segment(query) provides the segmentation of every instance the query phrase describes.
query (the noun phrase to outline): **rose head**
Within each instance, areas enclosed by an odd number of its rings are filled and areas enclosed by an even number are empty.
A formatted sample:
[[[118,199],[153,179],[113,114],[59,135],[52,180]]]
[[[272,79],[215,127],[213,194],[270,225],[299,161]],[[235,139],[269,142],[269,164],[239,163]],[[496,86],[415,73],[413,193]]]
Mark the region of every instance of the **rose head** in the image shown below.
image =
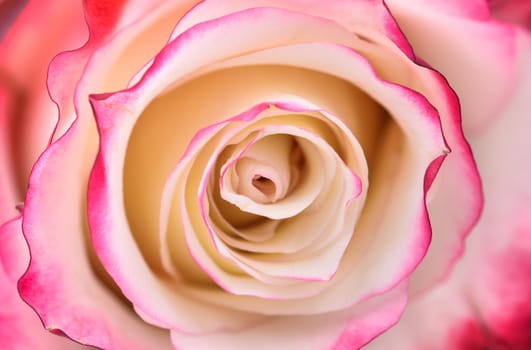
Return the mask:
[[[10,347],[77,347],[82,345],[31,330],[39,328],[37,315],[47,329],[81,344],[107,349],[358,349],[401,349],[493,347],[506,343],[521,350],[531,345],[526,315],[528,284],[520,282],[529,271],[529,222],[525,213],[530,207],[529,166],[518,160],[529,155],[524,129],[530,122],[524,111],[529,90],[530,34],[522,27],[501,20],[523,23],[525,16],[516,16],[518,4],[500,9],[486,2],[373,0],[303,1],[224,1],[117,1],[53,2],[52,8],[31,0],[17,16],[1,44],[0,129],[2,133],[0,199],[0,252],[10,325],[18,333],[0,333],[0,344]],[[498,290],[490,288],[507,269],[517,267],[513,283]],[[41,31],[47,40],[42,49],[23,40]],[[21,57],[38,59],[29,74]],[[517,251],[511,243],[516,234],[523,243]],[[512,255],[512,260],[498,266],[494,262]],[[514,169],[518,175],[503,175],[503,169]],[[491,152],[499,147],[514,156]],[[515,296],[500,304],[504,293]],[[11,17],[20,6],[9,5]],[[473,232],[465,251],[465,238]]]

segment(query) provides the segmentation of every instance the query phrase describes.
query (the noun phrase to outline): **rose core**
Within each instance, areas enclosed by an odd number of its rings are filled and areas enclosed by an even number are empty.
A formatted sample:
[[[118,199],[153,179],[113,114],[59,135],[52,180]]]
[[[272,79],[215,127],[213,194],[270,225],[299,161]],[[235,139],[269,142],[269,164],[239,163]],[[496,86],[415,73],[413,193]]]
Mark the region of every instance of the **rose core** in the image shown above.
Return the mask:
[[[234,170],[231,182],[237,193],[245,196],[258,203],[264,204],[269,203],[274,203],[285,198],[297,184],[302,170],[302,153],[298,144],[293,136],[280,134],[266,137],[253,144],[234,165]]]

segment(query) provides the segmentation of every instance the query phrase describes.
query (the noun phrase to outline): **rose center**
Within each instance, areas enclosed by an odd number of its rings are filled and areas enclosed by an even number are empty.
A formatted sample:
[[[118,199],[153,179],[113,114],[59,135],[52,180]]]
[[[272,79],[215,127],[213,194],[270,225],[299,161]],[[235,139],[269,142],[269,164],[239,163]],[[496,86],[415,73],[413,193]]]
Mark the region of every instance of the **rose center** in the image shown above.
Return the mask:
[[[276,191],[276,186],[274,182],[270,179],[266,177],[259,175],[255,175],[252,181],[253,186],[260,191],[265,195],[269,197],[269,196],[273,195]]]
[[[286,197],[298,182],[301,170],[302,163],[300,154],[301,152],[297,143],[291,135],[274,135],[263,138],[252,145],[237,161],[234,166],[234,172],[232,178],[232,184],[235,192],[261,204],[274,203]]]

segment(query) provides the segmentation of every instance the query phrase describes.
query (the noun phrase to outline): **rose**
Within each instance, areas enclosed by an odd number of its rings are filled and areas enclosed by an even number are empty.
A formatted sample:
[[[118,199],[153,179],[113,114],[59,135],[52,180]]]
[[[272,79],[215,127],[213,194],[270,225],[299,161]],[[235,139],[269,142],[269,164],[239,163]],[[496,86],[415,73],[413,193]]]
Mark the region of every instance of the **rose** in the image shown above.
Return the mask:
[[[316,248],[313,250],[321,253],[321,257],[328,253],[329,259],[308,259],[306,256],[294,255],[296,259],[289,262],[289,265],[281,264],[280,276],[270,276],[276,273],[269,268],[266,277],[263,270],[269,266],[259,265],[254,257],[239,257],[239,268],[245,267],[264,283],[245,280],[247,286],[233,283],[235,279],[221,273],[221,276],[211,271],[216,267],[211,263],[206,267],[202,265],[211,278],[224,278],[225,281],[215,280],[237,294],[268,293],[260,296],[294,299],[301,296],[288,293],[315,293],[315,289],[324,283],[293,283],[289,288],[269,287],[273,284],[286,283],[286,268],[302,267],[297,273],[299,278],[331,279],[333,287],[319,294],[311,303],[308,299],[303,302],[265,301],[259,298],[234,297],[226,293],[209,294],[196,288],[192,292],[193,298],[198,297],[212,303],[206,312],[219,318],[211,323],[198,324],[193,311],[169,314],[159,307],[165,303],[183,303],[183,295],[164,296],[166,285],[159,286],[162,280],[151,276],[155,275],[159,278],[161,269],[166,269],[170,277],[175,271],[171,270],[172,249],[162,250],[159,263],[153,257],[157,241],[141,241],[143,257],[137,253],[131,239],[126,235],[119,237],[109,236],[109,231],[118,236],[128,230],[122,218],[122,209],[116,198],[120,198],[121,178],[126,180],[123,186],[127,210],[130,210],[128,219],[132,227],[138,227],[136,239],[139,241],[138,232],[149,228],[149,219],[154,216],[150,213],[143,213],[138,207],[138,195],[143,189],[135,186],[135,177],[127,174],[129,168],[135,170],[134,175],[143,180],[139,183],[150,190],[145,192],[145,196],[153,196],[153,184],[146,181],[152,169],[148,173],[136,164],[139,158],[143,167],[150,160],[138,153],[139,146],[145,145],[145,138],[149,137],[141,133],[147,133],[150,127],[160,126],[159,122],[150,125],[145,121],[154,117],[141,119],[134,124],[131,115],[138,117],[141,112],[149,104],[148,110],[157,108],[156,102],[151,101],[160,91],[177,79],[174,74],[169,80],[165,72],[179,73],[178,67],[173,67],[172,62],[180,62],[182,64],[202,64],[194,61],[198,59],[212,60],[212,56],[224,54],[222,46],[211,52],[201,45],[208,39],[212,40],[229,28],[228,33],[240,33],[239,29],[249,26],[244,21],[246,16],[239,17],[235,9],[229,9],[226,20],[213,20],[213,22],[206,22],[207,24],[195,26],[185,32],[188,22],[202,14],[211,14],[213,2],[206,2],[197,6],[180,22],[181,27],[177,27],[177,33],[180,29],[185,33],[164,48],[152,65],[152,69],[137,75],[134,82],[140,82],[133,88],[117,94],[92,96],[92,104],[97,120],[102,144],[98,158],[92,171],[88,200],[84,199],[84,182],[92,166],[90,134],[94,129],[90,125],[90,118],[82,116],[87,112],[89,93],[123,89],[127,81],[119,82],[131,76],[105,72],[109,57],[115,57],[123,44],[128,44],[132,36],[141,38],[148,33],[153,37],[151,30],[155,30],[145,26],[152,18],[158,18],[158,11],[149,12],[152,15],[131,26],[125,26],[126,21],[132,20],[143,8],[129,7],[123,13],[131,17],[117,16],[119,20],[116,26],[112,25],[116,19],[108,8],[106,11],[94,5],[87,4],[87,17],[89,25],[92,23],[92,35],[83,49],[56,57],[50,69],[49,86],[53,96],[59,101],[62,119],[56,132],[56,142],[48,148],[34,168],[24,210],[24,229],[33,259],[29,270],[21,281],[21,294],[37,310],[47,326],[59,325],[61,330],[78,341],[107,348],[112,347],[131,347],[131,342],[149,343],[152,346],[154,341],[167,341],[158,331],[149,331],[146,325],[108,293],[109,288],[102,284],[102,271],[98,280],[87,273],[87,259],[76,259],[74,264],[65,269],[64,260],[76,248],[83,253],[81,233],[73,237],[67,236],[64,231],[82,232],[82,207],[78,204],[88,201],[92,244],[97,254],[118,285],[134,305],[137,312],[148,322],[164,328],[173,328],[173,340],[176,345],[189,344],[193,349],[201,345],[196,342],[206,342],[207,344],[215,338],[219,345],[246,340],[259,341],[265,337],[270,341],[279,341],[292,349],[298,341],[307,344],[306,333],[315,329],[319,336],[312,344],[318,348],[328,345],[358,347],[394,323],[403,309],[405,290],[398,289],[390,290],[394,282],[407,279],[411,268],[417,265],[420,259],[425,255],[425,234],[430,232],[424,227],[419,231],[424,234],[420,237],[414,235],[415,230],[405,229],[398,241],[392,242],[391,248],[385,249],[381,244],[382,237],[392,238],[381,233],[375,235],[380,244],[371,244],[371,248],[379,248],[378,255],[375,249],[371,249],[368,259],[349,260],[356,256],[348,231],[352,232],[352,228],[348,226],[356,223],[341,223],[340,229],[348,229],[346,234],[341,235],[348,244],[348,249],[341,245],[341,240],[333,240],[335,250]],[[365,55],[346,55],[337,45],[308,45],[291,43],[285,48],[266,51],[265,58],[254,55],[255,60],[265,60],[265,63],[281,62],[299,66],[310,63],[299,57],[292,63],[291,61],[278,61],[287,52],[293,55],[310,52],[314,55],[305,57],[319,57],[316,61],[310,61],[329,74],[338,74],[326,64],[329,62],[341,62],[343,58],[349,65],[356,65],[361,77],[349,77],[348,70],[341,69],[341,78],[350,79],[363,87],[363,90],[390,110],[396,122],[415,147],[404,146],[409,152],[403,152],[411,155],[411,168],[422,168],[408,173],[406,166],[391,166],[398,173],[397,179],[390,179],[389,182],[403,184],[392,197],[390,208],[382,212],[384,225],[400,226],[403,221],[396,214],[399,214],[407,219],[418,219],[426,224],[424,210],[419,215],[417,210],[413,215],[406,206],[397,211],[398,195],[422,189],[423,180],[427,180],[424,189],[429,188],[443,157],[445,146],[441,141],[441,131],[432,121],[441,121],[444,133],[444,137],[452,150],[444,161],[436,177],[436,192],[431,188],[430,195],[434,197],[428,201],[433,226],[433,239],[427,257],[410,279],[417,290],[431,284],[433,281],[426,281],[426,276],[438,280],[457,254],[456,250],[440,249],[446,245],[460,248],[460,243],[469,226],[476,220],[478,199],[476,195],[470,202],[474,206],[463,213],[456,205],[453,210],[441,210],[441,208],[460,199],[466,200],[467,196],[477,191],[477,182],[474,179],[474,168],[466,145],[456,124],[459,121],[455,108],[447,102],[456,102],[443,80],[435,73],[411,62],[413,60],[407,45],[397,33],[385,31],[391,37],[380,37],[382,27],[366,27],[367,23],[358,17],[347,35],[341,29],[335,30],[337,25],[325,21],[312,22],[314,18],[278,10],[248,10],[245,15],[253,15],[254,34],[261,34],[260,28],[265,28],[264,39],[244,43],[245,52],[253,50],[251,45],[267,45],[267,40],[275,40],[275,31],[266,25],[284,23],[275,30],[284,30],[283,34],[297,30],[297,25],[310,24],[303,29],[313,28],[314,25],[319,28],[319,33],[306,33],[310,39],[300,39],[304,37],[300,32],[297,40],[316,40],[316,39],[360,45],[355,47]],[[193,140],[181,164],[186,164],[193,169],[184,171],[179,168],[171,176],[166,188],[173,188],[173,180],[178,191],[184,191],[187,187],[179,186],[183,173],[191,173],[188,188],[194,186],[204,194],[205,201],[184,203],[186,213],[180,218],[186,229],[186,241],[192,241],[201,235],[201,224],[207,227],[210,221],[211,230],[216,226],[212,221],[217,219],[211,214],[209,219],[201,206],[221,205],[224,202],[214,198],[218,190],[206,185],[210,178],[207,176],[211,168],[221,171],[228,178],[222,177],[225,188],[232,186],[232,199],[245,209],[249,199],[264,201],[264,197],[259,196],[268,193],[263,187],[261,192],[260,185],[244,186],[253,184],[254,175],[263,175],[269,188],[272,184],[277,190],[283,186],[289,190],[273,192],[283,197],[292,193],[289,188],[293,183],[282,180],[287,173],[316,174],[316,166],[309,166],[318,162],[310,156],[320,154],[322,159],[337,168],[339,175],[332,179],[332,189],[337,189],[343,182],[347,189],[345,196],[322,196],[325,204],[316,208],[323,210],[334,208],[330,203],[339,200],[339,208],[347,206],[352,212],[345,216],[339,209],[339,220],[343,217],[356,219],[357,206],[378,208],[375,204],[364,204],[364,198],[369,190],[367,188],[367,180],[364,174],[363,155],[355,151],[360,149],[345,130],[353,132],[360,140],[365,152],[368,153],[367,141],[371,135],[367,136],[368,125],[344,127],[341,121],[327,113],[324,109],[307,101],[306,99],[293,98],[288,81],[283,81],[289,96],[276,96],[276,101],[267,100],[265,102],[275,105],[277,110],[268,109],[269,113],[279,112],[300,114],[302,111],[311,115],[307,117],[283,117],[282,122],[289,118],[289,123],[279,124],[268,127],[253,126],[253,122],[261,117],[260,122],[268,119],[258,113],[268,105],[257,104],[255,109],[248,109],[246,113],[239,115],[239,120],[246,120],[249,136],[260,134],[248,142],[263,137],[255,143],[243,142],[246,130],[238,130],[235,121],[224,122],[206,129]],[[287,138],[293,141],[295,138],[301,153],[304,155],[306,171],[282,167],[264,168],[263,157],[268,155],[262,150],[265,143],[267,146],[273,145],[281,154],[291,154],[292,149],[282,145]],[[342,149],[346,154],[350,149],[352,153],[342,158],[355,173],[354,176],[341,171],[343,165],[334,158],[335,152],[319,141],[326,138],[323,127],[312,130],[315,120],[325,120],[339,141],[343,140],[349,146]],[[70,121],[63,121],[69,112],[68,96],[74,90],[68,87],[69,82],[63,74],[69,66],[72,71],[84,69],[80,76],[76,92],[78,118],[69,126]],[[190,331],[204,331],[210,327],[216,328],[216,322],[230,320],[229,325],[239,331],[229,337],[217,334],[202,334],[200,337],[180,332],[175,327],[181,317],[189,317],[180,325]],[[461,88],[466,87],[453,73],[455,70],[446,66],[447,77],[452,77],[462,100],[465,116],[479,110],[474,98],[476,92]],[[256,314],[249,315],[248,311],[278,314],[301,314],[300,307],[306,307],[303,313],[316,314],[331,310],[331,313],[319,316],[291,316],[270,319],[253,327],[241,329],[241,322],[255,321]],[[501,88],[502,92],[510,84],[510,72],[506,71],[507,66],[495,65],[499,73],[487,76],[489,78],[501,79],[506,84],[485,86],[485,91],[492,92],[494,87],[493,102],[495,104],[507,97],[496,89]],[[360,281],[358,277],[354,278],[356,269],[341,269],[345,262],[360,261],[364,272],[372,271],[373,279],[367,277],[362,285],[363,288],[345,290],[345,285],[352,287],[347,282]],[[387,269],[380,268],[375,270],[375,264],[366,263],[372,259],[384,257],[387,254],[399,258],[396,268],[406,269],[399,274],[393,272],[391,266],[386,266],[386,262],[377,262]],[[378,73],[385,76],[385,79],[422,92],[422,96],[409,90],[399,89],[400,85],[383,85],[361,62],[370,63]],[[230,152],[226,141],[211,145],[204,135],[231,141],[239,151],[232,154],[234,161],[221,162],[225,153]],[[387,190],[385,182],[376,177],[377,186],[371,186],[371,203],[380,203],[384,200],[381,193],[389,192],[388,190],[378,193],[377,189],[382,187]],[[403,16],[401,23],[407,32],[407,23],[417,23],[406,18],[409,12],[401,8],[399,4],[390,4],[394,15]],[[206,164],[200,156],[207,157],[209,155],[204,153],[217,147],[221,151],[212,159],[218,161],[219,165],[206,166],[207,172],[202,172]],[[200,264],[208,264],[210,258],[208,250],[202,252],[199,245],[190,244],[195,256],[203,254],[197,261]],[[48,276],[59,277],[59,281],[54,282],[57,287],[53,294],[46,293],[42,285]],[[68,166],[75,164],[74,157],[79,165],[70,171],[77,173],[69,176],[62,173],[60,185],[55,178],[60,168],[62,172],[68,172],[64,164],[72,156],[72,161]],[[44,251],[50,244],[59,242],[49,241],[58,236],[66,242],[54,250],[59,254],[55,258]],[[392,149],[396,147],[379,146],[386,151],[378,155],[376,164],[389,163]],[[393,23],[383,7],[368,5],[362,9],[376,12],[390,23]],[[187,51],[183,49],[172,55],[172,50],[185,44],[188,50],[202,49],[201,56],[191,56],[186,60]],[[319,95],[308,88],[303,89],[306,96],[323,103],[327,100],[322,96],[322,88],[318,90]],[[340,267],[337,276],[341,276],[343,284],[334,282],[340,278],[329,276],[333,272],[337,258],[341,257],[343,249],[347,249],[347,254],[339,261]],[[191,295],[184,293],[186,304],[180,305],[205,312],[203,305],[193,304]],[[407,36],[414,44],[416,50],[424,51],[424,37],[416,38],[414,34]],[[61,199],[56,198],[61,192],[59,186],[68,185],[70,182],[76,186],[68,186],[81,192],[68,193]],[[329,297],[334,291],[343,291],[343,299],[347,299],[346,306],[339,300],[326,299],[327,292]],[[165,191],[162,208],[164,213],[170,210],[171,191]],[[377,223],[365,208],[360,226]],[[129,337],[119,330],[128,321],[127,327],[134,327],[139,329],[137,333]],[[506,28],[492,24],[477,24],[480,27],[503,33]],[[360,28],[372,28],[361,36],[365,39],[352,42],[349,41],[356,39],[350,32],[352,31],[359,34]],[[91,288],[90,298],[85,289],[75,285],[77,275],[83,276],[83,285]],[[133,271],[149,282],[141,285],[128,276]],[[353,25],[335,11],[332,18],[343,25]],[[458,183],[451,178],[464,171],[470,176]],[[213,306],[222,303],[224,306],[227,302],[231,308],[238,307],[246,312],[229,310]],[[396,98],[396,91],[406,92],[410,99],[408,102]],[[388,142],[387,145],[397,146],[402,144],[388,136],[380,134]],[[341,99],[332,100],[333,103],[326,107],[340,110]],[[301,180],[313,185],[307,188],[314,190],[324,182]],[[124,25],[127,30],[117,31],[114,37],[103,29],[110,29],[111,31]],[[190,128],[194,131],[200,127],[194,123],[177,125],[182,128]],[[397,72],[384,65],[390,57],[393,63],[397,65]],[[411,105],[411,100],[425,108],[424,115]],[[316,4],[303,12],[325,11]],[[399,255],[400,248],[414,245],[412,250],[406,250],[406,256]],[[112,317],[102,314],[103,307],[114,310]],[[138,59],[143,64],[143,56],[137,52],[128,59]],[[505,47],[511,40],[501,40],[495,48]],[[417,192],[416,203],[423,204],[422,191]],[[208,31],[208,23],[225,24]],[[146,198],[148,204],[155,200],[153,207],[157,207],[159,198]],[[426,104],[424,97],[440,111],[438,116],[430,105]],[[444,63],[435,58],[429,60],[431,64],[440,64],[444,68]],[[197,212],[205,216],[197,222],[192,222]],[[290,322],[304,321],[304,327],[295,327]],[[405,79],[403,74],[407,69],[415,78]],[[283,77],[299,78],[299,76],[284,71]],[[120,247],[113,246],[113,238],[120,238]],[[65,217],[60,211],[62,209],[72,213],[72,217]],[[190,92],[183,89],[175,97],[184,96]],[[281,337],[279,327],[289,327],[289,332],[283,332]],[[226,246],[224,253],[228,255],[236,253]],[[325,215],[314,222],[322,223],[330,214]],[[155,295],[160,296],[156,304],[149,301]],[[52,199],[57,208],[45,207]],[[409,111],[415,119],[397,112]],[[356,241],[356,247],[363,247],[363,239]],[[429,58],[431,50],[423,52],[422,57]],[[215,104],[215,96],[209,95],[209,103]],[[361,184],[361,192],[357,193],[357,178]],[[129,140],[127,135],[131,131],[126,129],[135,127]],[[86,157],[79,157],[80,151],[88,152]],[[442,228],[452,234],[438,234]],[[215,232],[212,236],[215,239],[224,232]],[[110,81],[102,81],[102,77],[110,75]],[[126,152],[132,161],[122,159]],[[241,184],[237,176],[248,179]],[[73,295],[82,302],[75,302],[70,297]],[[260,212],[259,214],[272,216],[271,212]],[[245,35],[235,37],[244,42]],[[366,103],[363,98],[358,98],[358,103]],[[303,129],[296,123],[301,118]],[[204,178],[203,185],[194,183]],[[87,334],[81,330],[89,328],[91,331]],[[456,58],[468,58],[461,53]],[[76,319],[76,324],[64,320]],[[296,222],[295,227],[308,221]],[[316,300],[320,306],[311,307]],[[334,57],[326,56],[326,52],[334,54]],[[186,261],[179,261],[180,269]],[[355,300],[373,295],[366,300]],[[221,80],[235,82],[234,78]],[[92,54],[86,65],[84,60]],[[360,3],[350,4],[351,6],[361,6]],[[59,300],[62,304],[60,308],[56,307]],[[311,51],[317,46],[321,51]],[[225,65],[235,64],[233,62],[224,62]],[[333,137],[326,140],[333,144]],[[326,18],[326,12],[318,14]],[[470,123],[478,119],[470,117]],[[382,170],[370,170],[382,174]],[[331,258],[332,264],[324,264]],[[197,276],[185,276],[188,280]],[[72,84],[77,84],[75,75]],[[371,109],[366,104],[365,112]],[[213,69],[211,63],[206,69]],[[224,195],[230,200],[230,193]],[[94,265],[98,263],[96,259],[92,260]],[[377,285],[384,288],[377,291]],[[446,43],[446,47],[451,47],[451,43]],[[243,161],[251,161],[251,166]],[[177,198],[187,198],[181,194]],[[150,264],[146,270],[146,260]],[[276,157],[275,160],[282,160],[282,157]],[[426,23],[424,29],[431,27]],[[358,227],[356,232],[364,231]],[[269,308],[277,307],[273,312]],[[343,192],[340,187],[336,192]],[[230,43],[241,43],[236,40]],[[310,76],[310,72],[302,76]],[[213,89],[218,93],[221,89]],[[165,130],[157,130],[158,134]],[[348,183],[352,183],[350,191]],[[252,101],[252,98],[242,95]],[[299,183],[294,181],[294,187]],[[299,199],[294,204],[301,203]],[[225,285],[226,281],[233,282]],[[478,76],[475,81],[480,81]]]
[[[444,168],[443,167],[443,169],[444,169]],[[100,301],[101,301],[101,300],[100,299]]]

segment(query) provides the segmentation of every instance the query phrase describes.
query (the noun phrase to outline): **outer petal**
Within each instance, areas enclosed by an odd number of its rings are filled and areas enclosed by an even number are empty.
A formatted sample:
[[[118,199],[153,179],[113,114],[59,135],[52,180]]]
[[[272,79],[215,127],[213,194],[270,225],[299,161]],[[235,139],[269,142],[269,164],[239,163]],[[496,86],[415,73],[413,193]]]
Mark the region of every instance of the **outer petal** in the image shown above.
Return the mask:
[[[37,315],[28,305],[23,302],[18,293],[16,282],[26,267],[29,260],[28,250],[21,231],[21,219],[15,219],[0,226],[0,300],[2,300],[2,307],[0,311],[0,348],[14,350],[34,349],[39,350],[56,349],[61,350],[72,349],[85,349],[85,347],[46,331],[42,325]]]
[[[221,17],[231,13],[258,7],[267,7],[278,8],[334,21],[350,31],[368,35],[379,34],[390,40],[411,58],[412,52],[411,48],[384,4],[381,0],[350,1],[346,0],[336,0],[331,3],[318,0],[293,0],[289,1],[275,0],[239,0],[227,1],[210,0],[201,2],[185,15],[176,27],[172,35],[173,39],[192,26],[199,23]]]
[[[498,115],[511,95],[514,84],[514,32],[512,27],[481,18],[458,16],[450,10],[441,11],[441,8],[454,7],[437,0],[429,1],[418,0],[414,6],[410,1],[388,0],[386,2],[413,47],[417,56],[442,73],[448,80],[451,87],[455,90],[461,101],[465,134],[483,129]],[[476,1],[467,2],[449,1],[456,9],[465,8]]]
[[[471,138],[471,142],[484,183],[486,203],[484,213],[468,242],[466,254],[456,267],[449,280],[439,287],[419,297],[409,305],[403,318],[396,327],[369,345],[366,349],[481,349],[512,349],[523,350],[531,348],[531,307],[530,303],[531,285],[529,278],[531,271],[531,189],[529,182],[531,175],[531,142],[527,133],[531,126],[529,94],[531,90],[531,37],[521,31],[518,36],[518,83],[516,93],[506,107],[501,117],[482,136]]]
[[[38,312],[46,326],[51,329],[59,329],[70,337],[84,343],[110,349],[148,348],[154,344],[164,349],[164,333],[160,333],[144,324],[132,311],[127,304],[121,302],[95,274],[90,263],[84,235],[85,225],[84,213],[77,203],[82,203],[84,195],[84,178],[77,176],[70,176],[64,169],[61,177],[57,173],[65,159],[78,158],[77,147],[68,148],[73,144],[72,134],[67,134],[58,142],[49,147],[34,168],[31,178],[24,211],[23,231],[29,244],[32,258],[28,270],[22,278],[19,285],[22,296]],[[67,193],[63,192],[65,188],[71,189]]]
[[[107,82],[100,78],[108,73],[101,66],[117,61],[120,55],[106,47],[98,49],[108,52],[105,60],[86,66],[87,61],[102,42],[130,23],[150,9],[153,3],[137,2],[124,3],[120,2],[99,3],[88,0],[85,4],[87,22],[92,26],[90,39],[84,47],[75,51],[63,53],[55,58],[50,68],[48,83],[51,95],[60,107],[61,119],[56,131],[56,142],[49,146],[33,168],[24,213],[24,233],[29,244],[32,257],[30,266],[20,282],[21,294],[38,312],[47,327],[60,330],[78,341],[107,349],[170,348],[169,334],[149,326],[139,319],[129,306],[113,293],[94,272],[87,243],[85,216],[83,204],[91,159],[91,133],[95,135],[95,129],[91,129],[91,115],[88,106],[87,89],[104,89]],[[130,76],[144,63],[133,60],[131,66],[124,67],[120,72]],[[135,58],[148,60],[150,52],[157,49],[157,41],[152,41],[152,46]],[[137,31],[130,30],[120,43],[129,43],[138,35]],[[76,95],[77,120],[73,118],[74,91]],[[142,20],[151,21],[153,16],[143,16]],[[153,34],[152,27],[146,29],[148,33]],[[79,82],[80,76],[84,72],[83,79]],[[128,83],[117,80],[124,86]],[[95,72],[102,73],[94,77]]]
[[[483,205],[481,182],[471,150],[462,133],[459,105],[457,98],[447,85],[446,81],[440,76],[433,74],[427,78],[426,85],[431,86],[429,99],[438,107],[446,140],[450,146],[451,152],[446,158],[440,169],[428,194],[427,204],[433,233],[428,252],[419,266],[411,276],[411,292],[415,294],[431,286],[447,276],[456,261],[463,253],[465,239],[479,219]],[[459,206],[449,206],[448,203],[459,203]]]

